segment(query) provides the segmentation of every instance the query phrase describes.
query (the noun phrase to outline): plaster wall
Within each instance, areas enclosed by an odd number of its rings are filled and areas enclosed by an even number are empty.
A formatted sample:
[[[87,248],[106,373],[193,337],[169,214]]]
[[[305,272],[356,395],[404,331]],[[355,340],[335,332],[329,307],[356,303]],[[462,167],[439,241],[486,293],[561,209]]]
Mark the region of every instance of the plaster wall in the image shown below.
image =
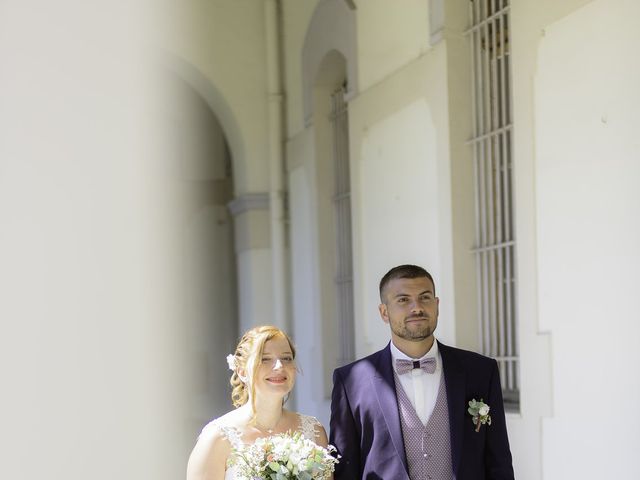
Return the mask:
[[[63,0],[54,3],[2,2],[0,56],[3,73],[0,77],[0,267],[0,372],[2,386],[0,478],[96,479],[131,478],[173,479],[184,475],[183,427],[186,392],[183,325],[173,321],[180,307],[173,278],[176,255],[172,234],[176,226],[169,215],[174,191],[168,191],[153,140],[163,133],[155,116],[156,85],[152,85],[153,69],[146,48],[155,28],[156,13],[144,2],[82,2]]]
[[[545,28],[538,52],[538,67],[535,83],[536,176],[539,314],[541,327],[552,334],[553,374],[552,378],[553,406],[550,416],[543,421],[543,473],[545,479],[618,477],[640,478],[640,468],[635,458],[640,420],[632,413],[640,393],[638,338],[636,288],[639,265],[640,221],[637,213],[640,202],[639,121],[640,97],[636,89],[640,81],[640,62],[637,55],[640,33],[637,27],[640,5],[632,0],[600,1],[591,3]],[[593,410],[594,403],[603,408],[602,413]]]
[[[286,100],[287,136],[291,137],[305,128],[303,100],[304,88],[302,77],[303,66],[302,59],[305,39],[308,33],[309,24],[320,0],[312,0],[301,2],[297,0],[282,0],[282,23],[284,39],[283,51],[284,55],[284,80],[286,87]]]
[[[358,56],[359,90],[366,90],[387,77],[393,75],[397,70],[413,61],[430,49],[429,42],[429,21],[428,2],[420,0],[403,0],[400,8],[392,8],[387,0],[369,0],[365,2],[357,2],[357,40]]]
[[[289,172],[290,196],[294,200],[291,205],[291,221],[296,227],[296,234],[291,237],[293,291],[292,298],[292,317],[293,333],[298,349],[298,363],[302,373],[297,378],[294,398],[296,407],[317,417],[325,426],[329,426],[329,410],[330,402],[325,391],[324,378],[331,373],[324,371],[323,338],[323,319],[321,315],[318,278],[319,260],[317,253],[318,235],[317,214],[314,177],[314,170],[312,165],[294,167]],[[291,150],[306,144],[313,148],[312,137],[308,129],[309,134],[301,136]],[[313,157],[307,157],[309,164]]]
[[[238,253],[237,258],[238,277],[242,280],[238,290],[239,306],[239,332],[243,332],[256,325],[273,323],[271,309],[265,309],[264,305],[271,306],[271,260],[270,249],[258,248],[252,250]]]
[[[188,454],[203,425],[231,408],[227,371],[218,367],[225,364],[225,356],[234,349],[238,333],[237,278],[235,265],[233,223],[227,204],[231,201],[233,188],[229,158],[225,136],[216,117],[207,103],[193,88],[176,76],[165,91],[175,101],[168,105],[159,105],[158,114],[165,123],[165,134],[160,141],[166,170],[180,197],[179,208],[175,208],[178,240],[179,258],[173,277],[181,286],[182,298],[180,314],[175,319],[184,329],[189,368],[184,374],[189,386],[185,394],[188,400],[188,407],[185,414],[184,455]]]
[[[511,25],[514,137],[514,196],[517,249],[518,340],[520,351],[520,413],[507,415],[507,420],[516,476],[525,479],[543,479],[543,421],[553,412],[553,390],[551,384],[554,366],[552,353],[553,333],[541,326],[538,307],[539,298],[537,212],[536,198],[542,191],[538,188],[536,174],[536,141],[534,80],[538,69],[538,52],[543,32],[548,26],[570,14],[589,2],[589,0],[569,0],[564,2],[517,0],[511,6]]]
[[[269,149],[267,117],[265,23],[263,2],[220,0],[214,2],[201,0],[188,0],[166,8],[171,14],[171,20],[165,22],[164,33],[160,40],[162,48],[199,72],[217,91],[229,109],[229,122],[223,116],[220,120],[227,136],[231,136],[229,130],[237,127],[239,140],[237,147],[231,142],[234,169],[234,191],[237,196],[250,192],[266,192],[269,185],[268,157],[266,153]]]
[[[186,374],[189,378],[189,405],[186,445],[191,448],[202,427],[212,419],[224,414],[231,408],[229,378],[228,370],[224,369],[226,355],[233,351],[238,337],[238,322],[235,263],[231,219],[226,206],[211,204],[200,207],[191,214],[184,228],[186,239],[183,252],[187,274],[185,278],[185,299],[183,311],[180,319],[188,333],[187,338],[191,368]]]
[[[205,99],[218,119],[230,150],[232,162],[233,193],[241,211],[234,214],[235,250],[237,255],[240,328],[244,330],[256,324],[275,323],[271,267],[270,215],[267,194],[270,187],[269,154],[270,149],[269,138],[265,19],[264,2],[224,0],[214,1],[190,0],[166,7],[168,18],[158,42],[167,54],[166,66],[177,73]],[[257,208],[252,200],[256,195],[265,200]]]
[[[443,38],[442,43],[446,49],[446,69],[449,158],[447,165],[450,171],[449,178],[450,189],[442,189],[442,209],[449,205],[451,220],[450,234],[447,229],[442,231],[440,235],[450,235],[446,243],[451,245],[453,261],[452,268],[444,272],[445,278],[452,287],[451,293],[455,307],[455,342],[458,347],[475,351],[479,350],[480,341],[478,323],[476,258],[471,249],[476,243],[475,193],[474,166],[471,147],[468,142],[473,135],[472,126],[472,103],[470,83],[471,73],[470,48],[468,40],[464,33],[468,26],[468,0],[445,1],[434,0],[428,3],[432,7],[430,11],[431,38]],[[439,10],[445,13],[441,16],[436,15]],[[437,42],[436,47],[441,48],[441,44]]]

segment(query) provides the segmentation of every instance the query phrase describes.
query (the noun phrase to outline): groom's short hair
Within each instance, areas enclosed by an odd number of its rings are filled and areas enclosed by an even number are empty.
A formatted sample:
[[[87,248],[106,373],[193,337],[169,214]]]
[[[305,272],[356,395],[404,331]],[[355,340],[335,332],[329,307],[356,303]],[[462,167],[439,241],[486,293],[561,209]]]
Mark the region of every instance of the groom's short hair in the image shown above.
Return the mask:
[[[434,295],[435,293],[435,283],[431,274],[423,268],[419,266],[408,264],[397,266],[387,272],[380,281],[379,288],[380,299],[383,304],[384,302],[383,291],[389,282],[394,279],[401,278],[411,279],[418,278],[428,278],[434,286]]]

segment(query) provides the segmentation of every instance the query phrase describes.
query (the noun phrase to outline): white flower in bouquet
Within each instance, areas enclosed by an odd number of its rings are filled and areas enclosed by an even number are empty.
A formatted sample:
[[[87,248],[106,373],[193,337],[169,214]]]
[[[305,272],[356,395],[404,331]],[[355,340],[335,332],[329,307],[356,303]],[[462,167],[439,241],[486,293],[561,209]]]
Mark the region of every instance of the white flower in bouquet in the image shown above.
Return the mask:
[[[237,477],[244,480],[317,480],[328,479],[334,471],[335,465],[338,461],[331,453],[335,451],[335,447],[324,448],[303,437],[300,432],[279,434],[268,437],[257,439],[253,444],[233,449],[230,459],[230,464],[235,466]]]

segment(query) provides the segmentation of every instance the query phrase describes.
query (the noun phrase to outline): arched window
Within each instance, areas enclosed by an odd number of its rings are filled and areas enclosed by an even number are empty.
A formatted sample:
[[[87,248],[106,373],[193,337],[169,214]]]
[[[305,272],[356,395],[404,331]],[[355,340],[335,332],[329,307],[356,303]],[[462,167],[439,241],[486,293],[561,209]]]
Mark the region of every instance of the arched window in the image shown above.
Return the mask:
[[[314,88],[313,117],[313,127],[315,134],[315,163],[317,202],[320,305],[322,324],[322,335],[325,396],[329,397],[332,385],[332,372],[337,367],[353,361],[355,352],[354,327],[353,274],[351,210],[351,187],[349,155],[348,106],[345,101],[346,83],[346,62],[342,54],[334,50],[327,55],[321,63]]]

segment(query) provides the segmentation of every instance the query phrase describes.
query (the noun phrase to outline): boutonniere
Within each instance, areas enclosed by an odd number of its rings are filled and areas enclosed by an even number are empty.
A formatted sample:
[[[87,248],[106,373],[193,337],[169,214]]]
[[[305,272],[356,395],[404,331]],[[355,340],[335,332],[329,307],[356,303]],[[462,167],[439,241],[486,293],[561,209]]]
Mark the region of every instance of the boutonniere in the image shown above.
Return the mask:
[[[481,425],[486,424],[491,426],[491,417],[489,413],[490,408],[489,405],[485,404],[481,398],[480,401],[476,401],[475,398],[468,402],[469,405],[468,412],[472,417],[473,424],[476,425],[475,431],[479,432]]]

